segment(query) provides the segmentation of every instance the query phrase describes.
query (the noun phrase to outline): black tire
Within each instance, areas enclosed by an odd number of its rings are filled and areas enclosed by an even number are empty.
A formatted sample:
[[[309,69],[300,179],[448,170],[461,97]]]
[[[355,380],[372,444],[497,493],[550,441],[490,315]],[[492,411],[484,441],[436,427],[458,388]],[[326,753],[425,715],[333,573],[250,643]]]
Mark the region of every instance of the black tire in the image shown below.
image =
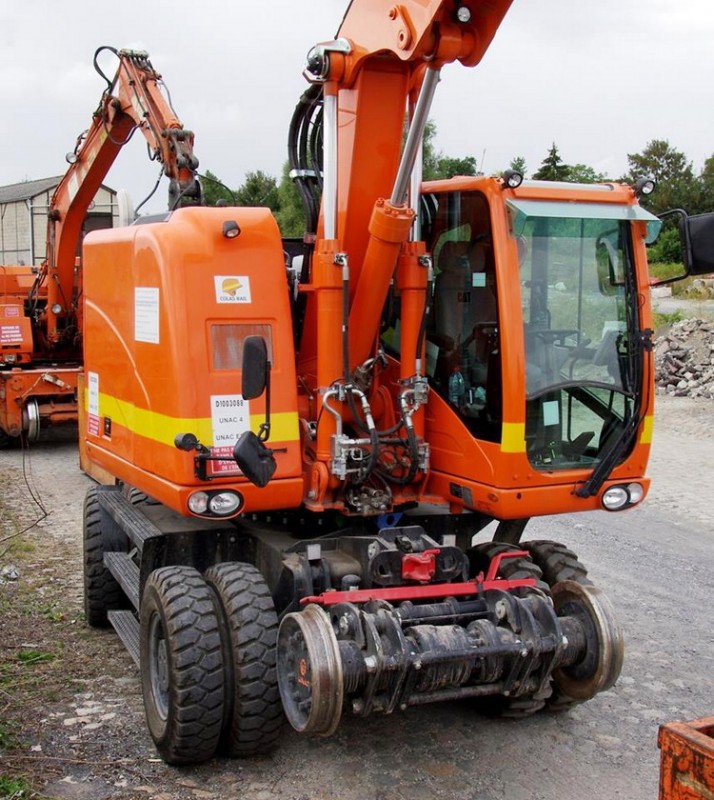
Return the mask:
[[[501,553],[513,551],[523,550],[523,547],[500,542],[487,542],[474,545],[466,553],[469,559],[470,569],[470,574],[473,578],[482,571],[486,574],[493,558]],[[544,579],[540,568],[534,561],[527,557],[516,557],[502,560],[498,576],[508,579],[534,578],[537,588],[548,593],[548,586]],[[522,593],[519,589],[516,593]]]
[[[536,540],[523,543],[523,548],[529,552],[534,562],[540,567],[544,579],[550,588],[565,580],[571,580],[584,585],[592,585],[592,581],[587,577],[587,569],[579,560],[577,555],[563,544],[548,540]],[[552,692],[545,705],[549,711],[558,713],[567,711],[585,701],[571,698],[552,685]]]
[[[541,571],[545,582],[551,587],[565,580],[572,580],[583,585],[591,585],[592,583],[587,576],[587,570],[575,553],[564,545],[557,542],[546,540],[536,540],[523,543],[523,548],[529,552],[533,561],[537,564]]]
[[[159,754],[167,763],[177,765],[202,762],[212,757],[216,750],[223,726],[225,685],[222,644],[213,593],[198,571],[191,567],[173,566],[158,569],[151,573],[144,588],[141,607],[140,648],[140,668],[145,709],[148,727]]]
[[[266,753],[275,747],[282,727],[283,716],[277,681],[276,662],[277,616],[269,590],[259,571],[253,565],[241,563],[224,563],[210,568],[205,574],[206,581],[215,590],[222,616],[225,622],[224,639],[224,661],[226,665],[227,700],[225,726],[219,750],[231,757],[243,757]]]
[[[104,553],[118,550],[126,552],[128,545],[127,539],[114,530],[103,530],[99,499],[100,491],[108,491],[105,487],[95,486],[89,488],[85,497],[83,512],[83,563],[84,585],[84,604],[85,618],[91,627],[105,627],[109,625],[107,611],[131,607],[129,602],[119,584],[104,565]]]
[[[122,493],[133,506],[144,505],[156,505],[157,501],[138,489],[127,484],[123,484],[121,490]]]

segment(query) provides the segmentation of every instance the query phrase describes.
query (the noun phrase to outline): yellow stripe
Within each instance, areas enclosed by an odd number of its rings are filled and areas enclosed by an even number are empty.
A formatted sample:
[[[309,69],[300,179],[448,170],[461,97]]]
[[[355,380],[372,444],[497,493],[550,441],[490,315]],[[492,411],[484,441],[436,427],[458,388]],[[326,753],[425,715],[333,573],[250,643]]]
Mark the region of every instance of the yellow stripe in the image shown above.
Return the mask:
[[[502,430],[501,451],[505,453],[520,453],[525,452],[526,448],[525,441],[525,423],[508,423],[504,422],[502,425]]]
[[[209,446],[213,441],[212,421],[210,417],[194,418],[179,418],[139,408],[130,403],[100,392],[99,401],[100,415],[109,417],[118,424],[137,434],[160,443],[173,447],[176,433],[193,432],[201,442]],[[299,439],[298,418],[296,412],[271,413],[271,440],[279,442],[295,441]],[[251,415],[251,429],[257,433],[261,424],[266,420],[263,414]],[[88,401],[88,393],[84,394]]]
[[[653,427],[654,420],[652,414],[644,417],[640,438],[640,444],[651,444],[652,441]]]

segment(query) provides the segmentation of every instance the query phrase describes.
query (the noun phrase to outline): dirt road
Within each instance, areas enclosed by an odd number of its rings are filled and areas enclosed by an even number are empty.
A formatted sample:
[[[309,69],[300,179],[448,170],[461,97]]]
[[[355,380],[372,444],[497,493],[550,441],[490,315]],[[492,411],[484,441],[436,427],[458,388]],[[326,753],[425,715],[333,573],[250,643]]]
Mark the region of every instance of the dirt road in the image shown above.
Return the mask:
[[[651,470],[653,489],[645,507],[623,514],[596,513],[532,522],[525,538],[551,538],[565,542],[580,554],[594,581],[608,593],[626,631],[626,662],[616,688],[563,716],[540,715],[521,722],[484,719],[468,702],[424,707],[385,718],[347,719],[331,740],[303,739],[287,729],[273,757],[244,761],[216,760],[197,768],[175,770],[159,762],[145,727],[137,671],[112,634],[86,630],[81,621],[81,504],[88,481],[79,471],[72,442],[35,445],[24,461],[20,451],[0,452],[0,480],[4,506],[27,524],[39,514],[26,486],[35,487],[49,515],[26,536],[37,548],[19,559],[20,581],[51,603],[52,612],[9,638],[0,636],[0,655],[28,646],[56,650],[54,663],[66,679],[48,696],[37,690],[33,707],[23,709],[22,746],[5,760],[13,775],[23,771],[47,797],[131,799],[220,798],[307,800],[501,800],[563,800],[580,797],[590,800],[654,800],[657,794],[657,727],[666,720],[696,718],[714,713],[714,628],[711,617],[714,565],[714,403],[659,396]],[[0,718],[9,684],[0,682]],[[6,697],[8,713],[18,712]]]

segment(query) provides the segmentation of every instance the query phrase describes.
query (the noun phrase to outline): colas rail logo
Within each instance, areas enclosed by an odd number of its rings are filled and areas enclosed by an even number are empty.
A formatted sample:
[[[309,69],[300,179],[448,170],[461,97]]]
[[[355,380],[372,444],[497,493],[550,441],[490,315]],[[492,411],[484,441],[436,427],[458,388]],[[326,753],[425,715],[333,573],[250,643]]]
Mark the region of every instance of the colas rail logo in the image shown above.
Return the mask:
[[[223,276],[214,276],[216,299],[217,303],[251,303],[251,298],[250,281],[248,276]]]

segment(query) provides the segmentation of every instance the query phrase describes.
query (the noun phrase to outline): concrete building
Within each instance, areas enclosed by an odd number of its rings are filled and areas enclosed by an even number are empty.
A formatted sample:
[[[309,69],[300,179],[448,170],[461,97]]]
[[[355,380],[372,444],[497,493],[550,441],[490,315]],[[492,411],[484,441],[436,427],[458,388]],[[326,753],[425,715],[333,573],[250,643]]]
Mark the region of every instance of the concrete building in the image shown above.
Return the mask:
[[[0,264],[15,265],[40,265],[46,254],[47,216],[51,198],[63,176],[59,176],[8,185],[0,187]],[[97,193],[85,220],[84,232],[118,225],[117,193],[112,189],[103,185]]]

